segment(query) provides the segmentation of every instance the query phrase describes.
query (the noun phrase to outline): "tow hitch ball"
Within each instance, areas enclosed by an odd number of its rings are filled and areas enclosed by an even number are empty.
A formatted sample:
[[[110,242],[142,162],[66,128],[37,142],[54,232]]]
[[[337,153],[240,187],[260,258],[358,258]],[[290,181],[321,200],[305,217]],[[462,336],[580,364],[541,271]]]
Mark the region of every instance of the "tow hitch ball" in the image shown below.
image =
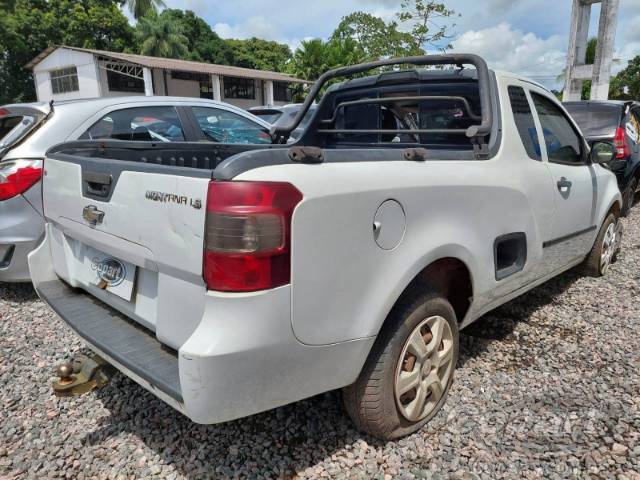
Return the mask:
[[[55,395],[61,397],[78,396],[89,392],[105,385],[109,380],[114,370],[113,367],[100,357],[96,355],[79,355],[70,361],[59,365],[56,369],[56,375],[60,378],[52,383],[53,390]]]

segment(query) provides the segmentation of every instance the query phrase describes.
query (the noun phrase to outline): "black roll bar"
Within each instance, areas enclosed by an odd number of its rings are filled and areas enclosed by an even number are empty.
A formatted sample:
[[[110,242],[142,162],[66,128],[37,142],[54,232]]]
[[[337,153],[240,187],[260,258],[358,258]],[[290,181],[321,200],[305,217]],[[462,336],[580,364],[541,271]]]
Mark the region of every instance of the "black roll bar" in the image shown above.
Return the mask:
[[[481,119],[480,124],[470,126],[466,131],[466,136],[470,138],[480,138],[490,134],[493,122],[493,114],[491,106],[490,83],[490,78],[488,66],[483,58],[474,54],[444,54],[440,55],[429,55],[387,59],[338,68],[328,71],[321,75],[313,85],[302,106],[294,118],[289,124],[281,126],[273,125],[270,131],[275,143],[285,143],[292,131],[296,129],[325,84],[333,78],[350,76],[384,66],[404,64],[436,66],[441,65],[456,65],[461,67],[466,64],[475,66],[477,71],[481,111]]]

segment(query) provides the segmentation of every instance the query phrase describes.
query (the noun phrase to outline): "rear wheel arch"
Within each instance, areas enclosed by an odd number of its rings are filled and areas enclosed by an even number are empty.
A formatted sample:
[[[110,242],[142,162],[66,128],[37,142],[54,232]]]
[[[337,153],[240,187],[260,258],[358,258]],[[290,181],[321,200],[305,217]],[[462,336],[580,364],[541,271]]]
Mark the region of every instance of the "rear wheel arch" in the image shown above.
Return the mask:
[[[458,324],[462,323],[470,307],[473,296],[473,279],[471,270],[465,262],[456,257],[448,256],[431,262],[420,270],[409,282],[395,301],[391,310],[408,294],[420,289],[441,295],[451,304],[455,312]],[[386,327],[389,314],[379,329],[378,334]]]
[[[608,210],[607,212],[602,220],[603,223],[609,214],[613,214],[616,218],[616,219],[620,218],[621,214],[621,204],[619,200],[615,200]]]

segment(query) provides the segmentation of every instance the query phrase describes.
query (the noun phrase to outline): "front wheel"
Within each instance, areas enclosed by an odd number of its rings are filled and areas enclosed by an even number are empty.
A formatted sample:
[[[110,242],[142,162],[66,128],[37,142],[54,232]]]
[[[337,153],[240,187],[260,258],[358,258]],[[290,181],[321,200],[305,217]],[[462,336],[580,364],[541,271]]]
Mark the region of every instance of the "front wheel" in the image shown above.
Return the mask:
[[[613,214],[609,214],[604,221],[591,251],[583,263],[583,270],[586,275],[598,277],[605,275],[607,272],[611,263],[615,262],[616,258],[621,246],[622,232],[622,223]]]
[[[458,326],[455,313],[449,302],[440,296],[419,290],[406,293],[391,312],[356,382],[342,390],[345,408],[358,428],[374,436],[384,440],[394,439],[417,431],[437,413],[444,403],[453,380],[453,374],[458,356]]]

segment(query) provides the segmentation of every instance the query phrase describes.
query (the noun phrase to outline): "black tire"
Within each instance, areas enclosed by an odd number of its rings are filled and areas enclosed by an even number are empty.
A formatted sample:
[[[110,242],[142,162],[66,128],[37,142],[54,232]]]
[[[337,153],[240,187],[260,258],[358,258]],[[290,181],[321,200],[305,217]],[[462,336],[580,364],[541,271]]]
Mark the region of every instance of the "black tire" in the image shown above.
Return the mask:
[[[638,178],[632,178],[623,195],[623,205],[621,211],[621,216],[626,217],[628,216],[634,204],[636,193],[638,186]]]
[[[603,267],[601,260],[605,235],[611,224],[616,226],[618,221],[614,214],[610,213],[605,219],[592,248],[589,254],[584,261],[581,269],[583,274],[588,276],[599,277],[605,274],[610,264],[614,262],[617,255],[617,251],[612,255],[611,260],[607,265]]]
[[[346,409],[357,428],[382,440],[391,440],[410,434],[420,429],[440,410],[448,395],[453,379],[453,372],[457,363],[459,344],[458,324],[455,313],[450,303],[439,295],[427,292],[423,288],[407,291],[391,311],[376,341],[358,378],[355,383],[343,389],[343,398]],[[433,397],[431,403],[438,401],[425,417],[415,421],[410,421],[400,412],[395,395],[396,376],[400,371],[399,362],[405,348],[409,337],[426,320],[434,317],[442,317],[449,327],[447,344],[452,350],[450,364],[447,360],[448,381],[442,390],[442,398]],[[427,375],[417,362],[414,367],[422,375]],[[430,386],[425,402],[429,402],[430,395],[435,395]],[[434,367],[432,371],[439,375],[440,367]],[[438,352],[443,347],[442,343],[437,347]],[[425,413],[426,408],[419,411]]]

